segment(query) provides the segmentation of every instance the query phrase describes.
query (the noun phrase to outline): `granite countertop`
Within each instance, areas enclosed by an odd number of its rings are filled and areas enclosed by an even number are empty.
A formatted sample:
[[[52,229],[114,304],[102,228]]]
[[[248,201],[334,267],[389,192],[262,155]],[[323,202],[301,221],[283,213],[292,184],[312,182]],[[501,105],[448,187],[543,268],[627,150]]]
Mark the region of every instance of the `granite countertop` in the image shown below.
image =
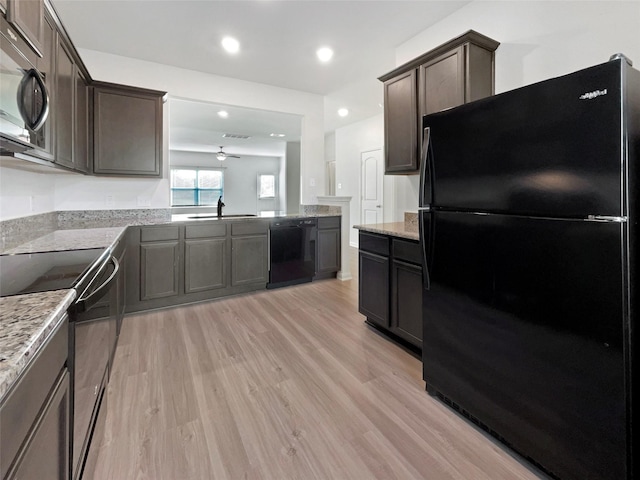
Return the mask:
[[[419,241],[419,232],[417,223],[409,222],[403,222],[381,223],[372,224],[354,225],[354,228],[362,231],[409,239]]]
[[[28,365],[30,361],[49,335],[59,324],[64,317],[68,308],[76,297],[76,292],[72,289],[67,289],[0,298],[0,403],[2,403],[6,394]]]
[[[27,242],[19,246],[4,251],[3,254],[37,253],[37,252],[58,251],[87,249],[96,248],[106,248],[113,244],[123,233],[126,229],[126,225],[125,226],[111,227],[80,229],[58,230]]]

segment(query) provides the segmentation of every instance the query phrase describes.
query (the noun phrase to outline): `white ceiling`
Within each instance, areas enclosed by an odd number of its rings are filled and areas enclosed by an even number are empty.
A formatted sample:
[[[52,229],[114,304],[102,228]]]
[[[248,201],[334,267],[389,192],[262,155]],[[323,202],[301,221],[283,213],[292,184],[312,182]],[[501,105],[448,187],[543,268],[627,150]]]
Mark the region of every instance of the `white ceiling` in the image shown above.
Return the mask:
[[[382,100],[382,86],[375,78],[394,68],[396,47],[463,6],[470,1],[394,0],[245,0],[207,1],[179,0],[53,0],[54,5],[77,48],[95,50],[235,78],[318,94],[325,96],[325,131],[331,131],[338,127],[379,113]],[[241,42],[241,52],[234,56],[227,54],[220,46],[221,37],[231,34]],[[321,65],[315,55],[316,48],[328,45],[336,51],[330,63]],[[348,107],[352,113],[345,120],[335,115],[338,106]],[[176,132],[170,140],[180,143],[193,143],[194,137],[179,139]]]
[[[172,150],[207,152],[217,152],[223,145],[225,153],[243,155],[284,156],[287,141],[299,141],[301,132],[301,118],[296,115],[199,102],[171,97],[169,101],[170,114],[169,143]],[[242,139],[223,137],[224,133],[250,136],[250,139]],[[228,113],[228,118],[221,118],[217,113],[222,110]],[[272,133],[286,136],[273,138]]]

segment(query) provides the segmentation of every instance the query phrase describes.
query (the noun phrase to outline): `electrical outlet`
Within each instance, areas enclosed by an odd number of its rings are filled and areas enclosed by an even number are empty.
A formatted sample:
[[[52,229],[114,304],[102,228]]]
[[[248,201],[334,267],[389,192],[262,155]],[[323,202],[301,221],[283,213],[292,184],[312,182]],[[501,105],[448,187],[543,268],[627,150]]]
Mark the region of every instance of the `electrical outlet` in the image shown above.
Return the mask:
[[[105,199],[105,203],[107,207],[113,207],[115,206],[115,202],[114,197],[113,195],[106,195]]]
[[[316,187],[314,186],[316,185],[315,178],[311,178],[310,177],[309,182],[310,187]]]
[[[146,196],[142,195],[137,197],[137,206],[140,207],[150,207],[151,205],[151,200],[149,196]]]
[[[340,183],[338,183],[337,187],[338,189],[342,189],[342,184]]]

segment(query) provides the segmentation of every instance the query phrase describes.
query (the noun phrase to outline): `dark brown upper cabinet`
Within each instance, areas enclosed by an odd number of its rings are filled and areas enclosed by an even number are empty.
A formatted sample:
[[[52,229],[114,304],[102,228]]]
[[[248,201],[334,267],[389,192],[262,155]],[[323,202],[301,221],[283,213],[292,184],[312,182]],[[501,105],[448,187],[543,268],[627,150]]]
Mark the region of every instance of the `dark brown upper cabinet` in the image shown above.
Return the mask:
[[[75,64],[70,50],[58,35],[56,50],[55,87],[54,101],[55,125],[55,163],[72,169],[74,165],[73,149],[75,117]]]
[[[93,173],[100,175],[162,177],[163,126],[162,109],[165,92],[137,88],[99,82],[93,83]]]
[[[416,126],[417,112],[417,79],[416,70],[412,69],[394,77],[384,83],[384,107],[385,143],[385,173],[401,173],[416,170],[418,164],[417,151],[417,130]]]
[[[418,174],[420,165],[421,123],[422,116],[473,101],[494,94],[494,53],[500,43],[472,30],[471,30],[464,34],[404,64],[379,78],[384,84],[385,162],[385,174]]]
[[[7,0],[7,21],[11,23],[30,46],[38,56],[42,57],[44,49],[43,43],[44,29],[44,0]]]

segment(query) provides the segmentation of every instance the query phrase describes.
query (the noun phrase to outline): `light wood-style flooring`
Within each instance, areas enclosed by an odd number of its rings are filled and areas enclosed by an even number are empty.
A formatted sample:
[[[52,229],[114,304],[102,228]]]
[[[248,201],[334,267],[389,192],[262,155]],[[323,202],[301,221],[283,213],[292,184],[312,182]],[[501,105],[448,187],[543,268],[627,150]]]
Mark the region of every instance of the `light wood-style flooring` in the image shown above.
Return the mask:
[[[101,480],[158,479],[240,479],[289,480],[335,479],[530,480],[544,477],[424,390],[420,361],[366,326],[357,310],[357,279],[345,282],[328,280],[127,317],[124,322],[108,392],[108,412],[105,431],[94,478]],[[351,272],[358,273],[355,262]]]

